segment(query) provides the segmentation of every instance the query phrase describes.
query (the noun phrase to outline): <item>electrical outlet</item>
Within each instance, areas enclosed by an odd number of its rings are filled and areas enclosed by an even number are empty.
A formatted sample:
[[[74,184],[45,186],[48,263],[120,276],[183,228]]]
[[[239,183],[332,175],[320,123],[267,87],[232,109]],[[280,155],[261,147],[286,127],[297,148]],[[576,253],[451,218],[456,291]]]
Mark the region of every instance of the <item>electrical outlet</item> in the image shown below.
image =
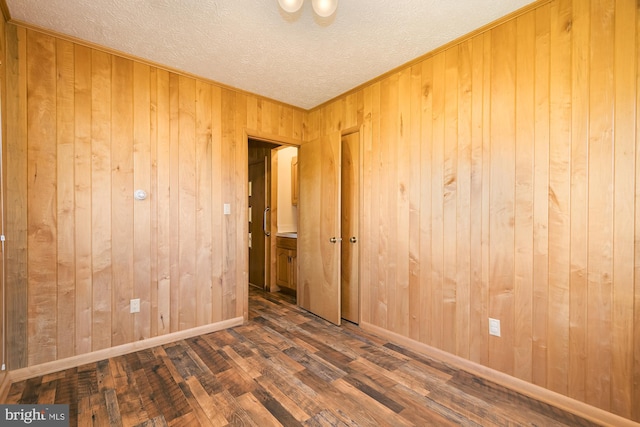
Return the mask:
[[[5,371],[6,370],[6,366],[7,365],[3,364],[1,366],[1,370],[0,368],[1,371]]]
[[[500,327],[500,320],[498,319],[489,318],[489,333],[490,335],[499,337],[501,336]]]
[[[136,313],[140,312],[140,299],[138,298],[134,299],[131,299],[130,302],[130,313]]]

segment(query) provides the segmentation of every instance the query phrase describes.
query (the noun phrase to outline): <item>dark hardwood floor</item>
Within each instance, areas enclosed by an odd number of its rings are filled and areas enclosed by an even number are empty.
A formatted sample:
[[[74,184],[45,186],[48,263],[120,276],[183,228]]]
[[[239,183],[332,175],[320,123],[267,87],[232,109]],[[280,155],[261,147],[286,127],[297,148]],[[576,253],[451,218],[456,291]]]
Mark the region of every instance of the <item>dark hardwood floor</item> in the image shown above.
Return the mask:
[[[395,426],[458,425],[481,426],[587,426],[594,424],[553,407],[530,399],[492,383],[375,337],[350,324],[336,327],[297,308],[289,296],[267,293],[250,288],[250,322],[242,326],[165,345],[12,384],[7,403],[70,403],[71,426],[188,426],[192,425],[293,426]]]

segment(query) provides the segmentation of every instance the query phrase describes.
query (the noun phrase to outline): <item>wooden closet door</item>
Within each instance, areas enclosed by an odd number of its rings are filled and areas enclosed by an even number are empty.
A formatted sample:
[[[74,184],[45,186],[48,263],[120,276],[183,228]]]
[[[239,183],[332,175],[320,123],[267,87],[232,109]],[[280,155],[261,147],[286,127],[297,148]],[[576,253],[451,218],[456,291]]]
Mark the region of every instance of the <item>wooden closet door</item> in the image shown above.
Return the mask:
[[[359,253],[358,249],[359,231],[359,187],[360,181],[359,158],[360,134],[356,132],[342,137],[341,166],[341,229],[343,239],[341,253],[341,296],[342,318],[354,323],[359,323]]]
[[[298,304],[303,308],[335,324],[340,324],[341,317],[340,286],[340,181],[340,161],[341,137],[339,131],[302,145],[299,151],[299,190],[298,263],[298,288],[297,292]]]

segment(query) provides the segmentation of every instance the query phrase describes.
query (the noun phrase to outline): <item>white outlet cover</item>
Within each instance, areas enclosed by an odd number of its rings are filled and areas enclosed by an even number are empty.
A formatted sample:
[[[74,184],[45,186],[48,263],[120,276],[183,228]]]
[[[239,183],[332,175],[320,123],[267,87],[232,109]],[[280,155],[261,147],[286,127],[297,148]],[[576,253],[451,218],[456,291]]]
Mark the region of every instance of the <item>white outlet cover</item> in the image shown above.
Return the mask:
[[[130,302],[130,313],[136,313],[140,312],[140,299],[138,298],[136,299],[131,299]]]
[[[230,215],[231,213],[231,205],[229,203],[225,203],[223,208],[224,212],[224,215]]]
[[[489,318],[489,333],[490,335],[499,337],[501,336],[500,325],[500,320],[498,319]]]

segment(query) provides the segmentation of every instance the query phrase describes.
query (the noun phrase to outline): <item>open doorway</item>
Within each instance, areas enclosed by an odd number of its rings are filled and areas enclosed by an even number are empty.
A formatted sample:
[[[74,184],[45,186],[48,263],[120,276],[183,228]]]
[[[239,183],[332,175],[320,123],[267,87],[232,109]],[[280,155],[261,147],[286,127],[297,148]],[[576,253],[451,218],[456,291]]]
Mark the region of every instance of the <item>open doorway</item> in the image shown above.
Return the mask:
[[[295,279],[297,275],[295,256],[297,245],[297,193],[296,189],[297,155],[297,147],[260,140],[248,137],[248,204],[249,208],[248,241],[249,251],[248,264],[249,288],[281,294],[285,300],[295,303],[296,293],[296,284]]]
[[[244,307],[245,319],[249,315],[251,295],[259,295],[265,292],[273,298],[296,304],[296,294],[277,283],[284,278],[278,275],[277,243],[282,241],[283,237],[293,242],[293,251],[297,250],[297,230],[291,228],[291,217],[296,228],[298,223],[297,200],[298,195],[297,186],[297,156],[299,147],[299,141],[260,132],[248,132],[244,134],[247,146],[246,195],[248,214],[248,221],[244,224],[245,234],[246,262],[245,303]],[[295,257],[286,257],[288,264],[283,263],[280,256],[280,264],[287,266],[292,273],[291,278],[295,281],[298,273]],[[288,210],[292,211],[290,220],[282,220],[279,215]]]
[[[270,290],[270,260],[271,234],[272,228],[270,219],[272,215],[272,150],[280,146],[279,145],[252,139],[249,139],[248,154],[248,195],[249,217],[249,285],[265,290]]]

